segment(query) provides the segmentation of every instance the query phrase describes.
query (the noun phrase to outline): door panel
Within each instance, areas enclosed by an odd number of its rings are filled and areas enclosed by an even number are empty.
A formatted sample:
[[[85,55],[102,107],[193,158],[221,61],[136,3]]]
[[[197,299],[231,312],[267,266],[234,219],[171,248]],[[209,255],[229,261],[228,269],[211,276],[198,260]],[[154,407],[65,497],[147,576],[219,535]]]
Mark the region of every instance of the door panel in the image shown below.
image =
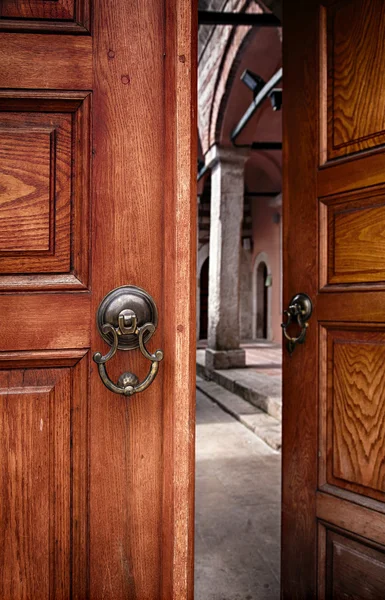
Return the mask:
[[[91,22],[91,0],[2,0],[0,8],[0,30],[11,31],[11,30],[42,31],[61,31],[71,33],[89,33]]]
[[[327,62],[326,90],[321,88],[321,94],[327,93],[327,108],[325,117],[327,121],[327,147],[320,150],[323,161],[350,155],[363,150],[377,147],[385,142],[385,125],[384,121],[385,99],[382,90],[382,76],[385,66],[385,56],[383,52],[383,33],[385,22],[382,0],[348,0],[336,1],[325,2],[321,4],[321,19],[325,28],[322,32],[322,53],[321,60]]]
[[[19,93],[15,91],[12,96],[9,92],[0,93],[0,145],[2,200],[0,211],[0,287],[6,288],[23,286],[29,289],[61,288],[66,289],[86,287],[88,283],[89,261],[89,223],[90,201],[89,170],[90,140],[90,96],[89,92],[71,94],[60,92]]]
[[[284,395],[282,594],[283,598],[382,598],[384,588],[385,514],[385,475],[384,468],[385,412],[384,405],[385,358],[384,193],[384,118],[382,86],[385,45],[384,31],[385,1],[322,1],[300,2],[293,16],[287,11],[285,25],[285,127],[284,131],[286,204],[285,223],[285,303],[297,292],[309,293],[315,306],[305,345],[284,361]]]
[[[88,356],[84,357],[73,356],[67,359],[67,368],[55,368],[61,359],[47,354],[28,365],[28,359],[23,363],[23,370],[18,370],[19,364],[8,362],[8,369],[0,371],[0,419],[2,435],[1,456],[2,469],[0,534],[1,594],[3,598],[53,597],[69,599],[71,586],[75,586],[75,595],[82,592],[84,586],[79,576],[79,564],[85,570],[87,555],[87,490],[88,478],[86,457],[88,432],[87,405]],[[75,569],[74,580],[70,579],[72,560]]]
[[[30,33],[24,34],[14,34],[8,33],[0,36],[0,54],[2,66],[1,85],[3,89],[17,89],[40,90],[44,89],[69,91],[74,90],[89,91],[93,86],[92,52],[93,44],[93,38],[89,36],[55,35],[49,36]],[[31,56],[36,57],[31,68]],[[8,21],[0,19],[0,24]]]
[[[335,599],[358,598],[365,600],[376,600],[382,597],[385,583],[385,556],[382,550],[362,538],[347,536],[344,531],[332,529],[320,523],[319,533],[321,546],[320,551],[321,560],[319,567],[323,577],[322,592],[322,597],[331,598]]]
[[[384,463],[385,412],[384,389],[385,331],[377,326],[372,328],[356,325],[345,326],[341,325],[326,325],[321,334],[321,362],[325,361],[326,368],[320,376],[320,430],[323,434],[320,440],[320,487],[326,484],[332,485],[341,490],[355,491],[365,496],[365,502],[368,506],[368,496],[384,501],[385,478]]]
[[[323,258],[320,268],[321,287],[340,284],[362,284],[374,282],[383,282],[384,278],[382,265],[385,259],[385,241],[383,235],[385,227],[385,198],[383,186],[365,188],[359,191],[331,196],[320,199],[320,241],[323,246],[321,250]]]
[[[65,19],[74,18],[74,10],[75,0],[26,0],[22,1],[12,0],[3,0],[0,14],[3,17],[26,18],[55,19]]]
[[[2,461],[1,512],[1,596],[10,600],[22,598],[192,599],[194,405],[195,401],[195,289],[196,193],[195,52],[197,11],[189,0],[151,0],[141,3],[118,0],[95,0],[92,6],[93,22],[89,22],[89,3],[69,0],[22,2],[5,1],[0,10],[0,195],[0,430]],[[108,350],[96,327],[96,310],[107,292],[126,283],[144,288],[153,296],[159,311],[158,327],[149,348],[162,348],[165,357],[155,381],[146,391],[130,398],[106,390],[91,355]],[[128,369],[144,380],[149,367],[139,350],[117,353],[108,369],[113,381]]]

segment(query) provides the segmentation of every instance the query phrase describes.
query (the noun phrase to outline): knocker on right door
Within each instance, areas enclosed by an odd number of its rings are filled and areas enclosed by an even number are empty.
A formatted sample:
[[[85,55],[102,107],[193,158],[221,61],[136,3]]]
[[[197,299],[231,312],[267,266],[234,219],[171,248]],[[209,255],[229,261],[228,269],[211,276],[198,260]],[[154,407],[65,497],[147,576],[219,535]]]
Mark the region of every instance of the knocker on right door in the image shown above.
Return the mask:
[[[286,346],[288,351],[291,356],[297,344],[302,344],[305,342],[307,330],[309,324],[308,321],[312,314],[313,306],[310,297],[304,293],[298,293],[290,301],[288,309],[283,312],[287,317],[287,321],[281,324],[286,341]],[[299,335],[296,337],[291,336],[288,332],[289,327],[295,323],[299,326]]]

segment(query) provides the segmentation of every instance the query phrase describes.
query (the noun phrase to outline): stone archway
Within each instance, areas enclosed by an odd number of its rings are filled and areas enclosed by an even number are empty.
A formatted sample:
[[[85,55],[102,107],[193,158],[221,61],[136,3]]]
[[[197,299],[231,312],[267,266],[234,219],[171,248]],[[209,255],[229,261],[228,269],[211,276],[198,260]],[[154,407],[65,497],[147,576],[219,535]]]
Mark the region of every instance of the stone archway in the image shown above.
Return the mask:
[[[200,297],[199,320],[199,332],[198,339],[202,340],[206,340],[208,336],[208,303],[209,281],[209,257],[207,257],[203,264],[201,269],[200,280]]]
[[[198,252],[197,263],[197,294],[196,326],[196,330],[197,340],[201,339],[200,338],[200,331],[201,299],[201,278],[202,268],[204,264],[209,258],[209,242],[200,247]]]
[[[254,262],[253,273],[252,291],[253,299],[252,322],[252,329],[253,339],[258,339],[263,338],[270,341],[272,337],[271,326],[271,286],[266,286],[266,278],[271,275],[271,271],[268,256],[265,252],[261,252],[257,256]]]

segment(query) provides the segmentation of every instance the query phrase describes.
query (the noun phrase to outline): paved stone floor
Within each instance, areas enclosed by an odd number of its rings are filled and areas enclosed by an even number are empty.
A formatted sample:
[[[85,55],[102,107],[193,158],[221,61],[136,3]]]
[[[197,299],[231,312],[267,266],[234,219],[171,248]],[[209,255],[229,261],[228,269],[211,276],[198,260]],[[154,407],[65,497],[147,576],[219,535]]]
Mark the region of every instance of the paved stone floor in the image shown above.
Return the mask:
[[[201,393],[197,391],[196,489],[196,550],[195,573],[195,600],[279,600],[280,495],[280,454],[270,448],[253,433]]]
[[[282,348],[280,344],[262,340],[241,343],[246,353],[246,368],[208,371],[205,366],[205,341],[200,341],[197,350],[197,372],[201,377],[212,380],[218,384],[239,396],[281,422],[282,404]]]

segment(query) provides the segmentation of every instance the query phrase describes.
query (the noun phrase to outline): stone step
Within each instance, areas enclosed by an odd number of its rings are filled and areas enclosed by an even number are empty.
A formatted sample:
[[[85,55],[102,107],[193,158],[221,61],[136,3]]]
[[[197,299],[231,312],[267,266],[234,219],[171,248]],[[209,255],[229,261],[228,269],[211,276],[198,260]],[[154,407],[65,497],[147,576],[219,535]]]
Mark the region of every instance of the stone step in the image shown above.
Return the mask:
[[[282,404],[281,381],[281,377],[272,377],[249,368],[207,371],[204,362],[204,351],[197,351],[197,374],[203,378],[211,380],[265,412],[278,421],[282,421]]]
[[[203,393],[224,410],[235,418],[254,433],[268,445],[275,450],[279,451],[281,448],[281,423],[277,420],[235,394],[225,389],[213,381],[206,381],[197,375],[196,384],[197,389]]]

